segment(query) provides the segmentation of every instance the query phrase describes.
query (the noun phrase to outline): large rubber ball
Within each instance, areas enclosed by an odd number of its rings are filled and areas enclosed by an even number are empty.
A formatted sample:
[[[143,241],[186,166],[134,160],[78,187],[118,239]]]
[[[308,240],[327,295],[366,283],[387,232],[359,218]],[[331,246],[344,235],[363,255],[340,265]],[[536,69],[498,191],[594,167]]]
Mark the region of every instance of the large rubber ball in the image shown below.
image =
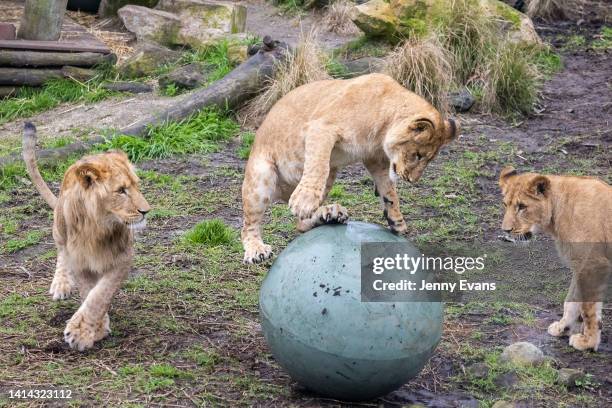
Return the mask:
[[[404,238],[397,236],[380,226],[352,221],[347,225],[328,225],[318,227],[296,238],[276,259],[263,283],[260,293],[260,313],[264,335],[275,359],[297,382],[320,395],[343,400],[355,401],[366,400],[382,396],[396,389],[418,374],[431,356],[441,337],[443,312],[442,304],[437,302],[361,302],[361,268],[360,250],[362,242],[407,242]],[[409,245],[416,257],[420,254],[417,249]]]

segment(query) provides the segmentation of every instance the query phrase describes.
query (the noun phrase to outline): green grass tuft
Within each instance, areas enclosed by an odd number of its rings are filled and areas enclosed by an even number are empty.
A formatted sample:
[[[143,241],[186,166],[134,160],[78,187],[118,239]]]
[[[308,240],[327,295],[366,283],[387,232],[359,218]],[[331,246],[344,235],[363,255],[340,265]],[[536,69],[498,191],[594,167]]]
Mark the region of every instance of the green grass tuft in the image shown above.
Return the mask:
[[[28,232],[23,238],[17,238],[9,239],[3,246],[4,252],[13,253],[25,248],[38,244],[41,240],[44,235],[45,235],[43,231],[33,230]]]
[[[213,247],[230,245],[236,243],[236,232],[231,227],[227,225],[221,219],[204,220],[185,233],[184,240],[188,243]]]
[[[101,149],[119,149],[124,151],[132,161],[136,162],[144,160],[164,158],[177,154],[202,153],[216,151],[218,147],[218,142],[229,139],[238,131],[239,127],[236,122],[224,115],[214,110],[203,110],[191,118],[178,122],[171,122],[149,128],[144,139],[125,135],[119,135],[104,145]]]
[[[599,35],[597,40],[593,42],[592,47],[597,50],[607,50],[612,49],[612,27],[604,26],[602,29],[601,34]]]
[[[47,110],[65,102],[79,102],[94,103],[118,93],[106,90],[100,87],[101,79],[96,77],[88,82],[82,83],[67,79],[54,79],[47,82],[41,89],[27,88],[20,90],[15,97],[8,98],[0,101],[0,125],[18,118],[27,117],[31,116],[39,112]]]
[[[255,139],[255,134],[252,132],[246,132],[241,135],[241,144],[237,152],[238,157],[244,160],[248,159],[250,155],[251,149]]]

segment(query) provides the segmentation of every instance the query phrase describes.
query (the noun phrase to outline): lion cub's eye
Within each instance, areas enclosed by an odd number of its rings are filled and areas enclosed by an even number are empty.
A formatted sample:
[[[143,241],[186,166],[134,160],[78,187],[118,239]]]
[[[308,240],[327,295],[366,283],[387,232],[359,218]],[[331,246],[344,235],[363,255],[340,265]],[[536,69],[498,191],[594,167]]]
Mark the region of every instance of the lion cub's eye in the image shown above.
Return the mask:
[[[528,207],[527,206],[521,203],[518,204],[518,209],[519,211],[524,210]]]
[[[419,160],[420,160],[424,157],[419,153],[417,151],[416,155],[416,159]]]
[[[127,190],[126,187],[122,187],[117,190],[117,193],[122,194],[127,194]]]

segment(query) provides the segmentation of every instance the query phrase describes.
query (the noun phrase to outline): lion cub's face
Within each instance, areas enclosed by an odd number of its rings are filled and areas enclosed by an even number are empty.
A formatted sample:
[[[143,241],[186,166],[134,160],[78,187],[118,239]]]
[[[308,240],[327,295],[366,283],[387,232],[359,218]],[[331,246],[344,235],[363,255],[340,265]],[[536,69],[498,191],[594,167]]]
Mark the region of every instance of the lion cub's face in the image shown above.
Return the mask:
[[[545,176],[532,173],[518,174],[514,168],[506,167],[500,174],[499,184],[502,190],[505,212],[501,228],[506,232],[511,234],[520,240],[528,240],[536,233],[549,226],[552,215],[550,200],[550,180]]]
[[[415,120],[408,120],[402,121],[391,130],[386,138],[384,149],[390,161],[389,177],[394,181],[399,177],[412,183],[419,180],[428,164],[437,154],[440,148],[455,138],[459,132],[455,121],[451,119],[443,121],[438,112],[430,118],[419,118]]]
[[[145,227],[145,214],[150,211],[150,206],[139,190],[139,179],[135,173],[133,167],[124,153],[115,151],[87,157],[74,164],[67,174],[67,179],[72,178],[68,175],[72,173],[78,184],[74,183],[82,192],[85,204],[90,215],[104,220],[109,224],[121,224],[135,230]]]

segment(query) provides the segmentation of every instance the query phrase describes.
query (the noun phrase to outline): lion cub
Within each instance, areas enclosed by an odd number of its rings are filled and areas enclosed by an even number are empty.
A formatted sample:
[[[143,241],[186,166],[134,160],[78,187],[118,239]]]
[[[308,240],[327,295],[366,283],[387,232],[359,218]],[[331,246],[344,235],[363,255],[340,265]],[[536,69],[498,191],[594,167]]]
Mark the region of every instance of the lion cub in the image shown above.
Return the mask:
[[[138,189],[139,180],[124,152],[115,151],[85,157],[69,167],[64,176],[59,196],[55,197],[39,173],[35,157],[36,130],[33,124],[25,123],[23,144],[23,156],[29,174],[35,186],[43,198],[54,210],[53,236],[57,247],[57,265],[50,289],[54,300],[67,299],[76,284],[82,300],[81,306],[67,323],[64,333],[65,340],[71,347],[82,351],[92,347],[94,343],[110,333],[108,312],[112,298],[129,272],[133,255],[133,231],[145,227],[145,214],[150,210],[150,206]]]
[[[548,328],[548,333],[553,336],[561,336],[571,334],[569,344],[578,350],[597,349],[600,342],[602,301],[604,297],[612,267],[612,187],[597,178],[587,177],[543,175],[532,173],[519,174],[510,166],[501,171],[499,182],[503,196],[503,202],[506,209],[502,225],[503,230],[523,240],[529,240],[534,233],[542,231],[552,236],[555,240],[559,255],[571,268],[573,276],[565,303],[563,316],[560,321],[552,323]]]
[[[275,104],[258,130],[246,168],[242,191],[244,222],[241,236],[245,252],[243,260],[247,263],[259,263],[272,255],[271,247],[261,240],[261,224],[264,213],[271,203],[277,200],[287,201],[293,214],[298,218],[297,229],[303,232],[323,223],[345,222],[348,217],[346,209],[337,204],[322,205],[340,169],[353,162],[362,162],[374,179],[376,194],[380,196],[384,214],[392,230],[403,234],[407,228],[401,212],[395,185],[398,177],[411,182],[418,181],[427,165],[437,154],[441,147],[456,137],[458,130],[453,120],[444,120],[441,114],[427,101],[406,89],[390,77],[382,74],[371,74],[348,80],[324,80],[304,85],[290,92]]]

